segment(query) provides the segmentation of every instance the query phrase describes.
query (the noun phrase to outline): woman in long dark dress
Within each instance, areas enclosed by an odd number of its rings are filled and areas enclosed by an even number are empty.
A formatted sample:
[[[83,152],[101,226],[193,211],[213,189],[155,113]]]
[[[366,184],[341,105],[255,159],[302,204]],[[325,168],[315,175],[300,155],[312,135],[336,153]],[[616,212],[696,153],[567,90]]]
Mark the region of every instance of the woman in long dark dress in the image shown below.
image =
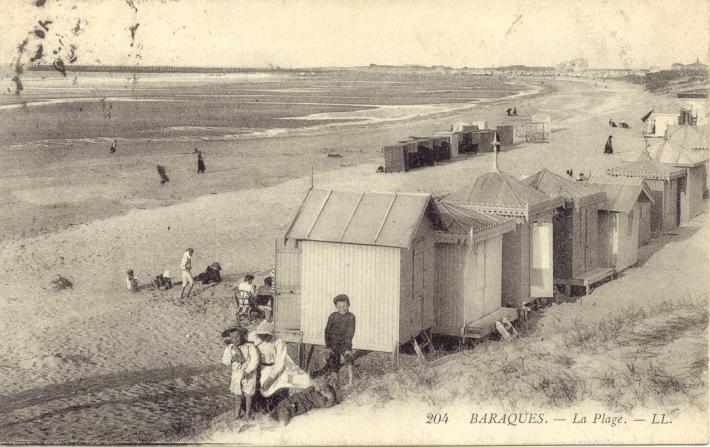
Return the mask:
[[[604,154],[613,154],[612,138],[611,134],[607,139],[604,150]]]
[[[204,161],[204,157],[201,151],[197,151],[197,173],[204,173],[206,169]]]

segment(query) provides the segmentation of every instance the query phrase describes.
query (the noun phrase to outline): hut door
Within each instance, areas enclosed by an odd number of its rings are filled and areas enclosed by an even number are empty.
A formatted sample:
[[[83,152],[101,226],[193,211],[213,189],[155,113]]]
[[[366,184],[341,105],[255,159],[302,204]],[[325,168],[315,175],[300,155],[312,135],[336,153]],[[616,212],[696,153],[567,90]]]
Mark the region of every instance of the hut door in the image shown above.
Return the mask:
[[[682,222],[686,223],[690,220],[689,217],[690,206],[686,182],[686,177],[678,178],[678,182],[676,190],[676,226],[680,226]]]
[[[553,280],[552,275],[553,271],[552,260],[552,222],[550,221],[535,222],[531,224],[530,245],[530,294],[531,298],[544,297],[551,297],[553,293]]]

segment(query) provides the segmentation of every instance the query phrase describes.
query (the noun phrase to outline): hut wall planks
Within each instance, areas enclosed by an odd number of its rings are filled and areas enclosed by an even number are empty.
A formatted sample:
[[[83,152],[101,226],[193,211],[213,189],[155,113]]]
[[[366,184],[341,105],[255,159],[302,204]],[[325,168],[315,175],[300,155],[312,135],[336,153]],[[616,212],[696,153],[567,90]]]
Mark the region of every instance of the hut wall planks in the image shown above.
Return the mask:
[[[400,257],[402,249],[389,247],[309,241],[301,241],[303,255],[301,310],[301,327],[304,343],[324,345],[324,331],[328,317],[334,310],[332,299],[336,294],[345,293],[351,298],[351,311],[356,316],[357,325],[352,347],[358,349],[391,352],[394,346],[400,343],[399,334]]]
[[[444,334],[460,336],[463,322],[464,308],[464,290],[465,258],[468,246],[464,244],[435,243],[436,268],[435,283],[437,292],[435,297],[434,316],[435,332]]]

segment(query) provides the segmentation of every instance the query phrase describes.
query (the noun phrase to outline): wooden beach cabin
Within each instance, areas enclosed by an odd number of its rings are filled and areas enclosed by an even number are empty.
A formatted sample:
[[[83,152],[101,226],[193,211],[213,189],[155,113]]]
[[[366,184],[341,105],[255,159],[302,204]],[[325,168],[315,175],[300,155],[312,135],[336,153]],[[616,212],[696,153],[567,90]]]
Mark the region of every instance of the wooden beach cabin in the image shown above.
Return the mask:
[[[443,229],[431,196],[427,194],[348,192],[314,189],[309,191],[298,212],[276,250],[276,287],[280,294],[275,297],[274,321],[276,330],[285,341],[315,345],[324,345],[324,330],[329,314],[334,311],[332,298],[344,292],[351,298],[351,310],[357,318],[357,328],[353,343],[355,349],[397,353],[400,345],[434,325],[433,301],[435,279],[434,231]]]
[[[460,337],[464,339],[484,337],[495,329],[495,322],[505,318],[513,322],[517,317],[517,308],[504,305],[501,294],[502,282],[502,242],[504,234],[512,232],[515,228],[512,220],[483,214],[468,208],[439,202],[437,206],[446,231],[437,231],[435,239],[435,293],[433,297],[434,307],[434,333]]]
[[[475,179],[473,183],[451,194],[444,199],[443,203],[469,209],[494,216],[514,219],[516,223],[514,232],[504,234],[502,240],[503,275],[502,286],[503,306],[519,308],[536,298],[553,296],[553,225],[552,219],[556,209],[564,204],[564,199],[550,197],[497,168],[497,152],[494,170]]]
[[[564,287],[568,296],[573,286],[583,288],[588,295],[592,285],[612,276],[615,270],[601,266],[599,253],[598,226],[599,207],[604,205],[606,198],[605,193],[589,186],[585,183],[572,181],[548,170],[544,169],[524,180],[524,182],[551,197],[560,197],[564,199],[564,204],[553,217],[553,245],[554,283]]]
[[[450,157],[457,157],[459,154],[459,143],[461,135],[459,132],[453,131],[438,131],[434,134],[433,138],[441,142],[440,144],[446,143],[449,148],[450,153]]]
[[[654,237],[672,230],[680,224],[682,191],[685,189],[686,179],[683,169],[667,165],[651,159],[648,153],[644,152],[639,160],[606,170],[608,175],[617,177],[640,178],[645,179],[653,194],[653,205],[651,209],[651,233]]]
[[[635,265],[638,261],[639,233],[643,231],[642,208],[651,206],[653,202],[653,194],[646,181],[638,177],[633,178],[613,177],[604,180],[609,183],[590,184],[606,194],[606,201],[599,209],[599,233],[600,261],[602,266],[612,268],[617,273],[631,266]]]
[[[685,178],[684,187],[680,187],[680,197],[681,201],[680,212],[680,223],[685,224],[695,217],[704,212],[704,205],[703,200],[706,192],[708,160],[704,159],[670,139],[664,139],[661,144],[656,146],[651,152],[651,157],[655,160],[669,166],[682,169],[685,173]]]

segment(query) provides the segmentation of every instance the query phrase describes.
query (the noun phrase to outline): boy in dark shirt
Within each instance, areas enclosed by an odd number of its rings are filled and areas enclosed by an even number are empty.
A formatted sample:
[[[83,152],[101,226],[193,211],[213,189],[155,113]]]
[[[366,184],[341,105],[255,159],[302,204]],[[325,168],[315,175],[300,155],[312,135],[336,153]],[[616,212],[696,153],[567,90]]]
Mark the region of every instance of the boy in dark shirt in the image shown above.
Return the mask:
[[[348,296],[344,294],[339,294],[333,300],[336,310],[329,316],[324,335],[326,347],[331,351],[325,369],[329,371],[339,371],[341,366],[341,361],[346,365],[349,377],[349,385],[352,386],[353,379],[352,362],[352,340],[355,334],[356,320],[354,315],[349,312],[350,301]]]
[[[334,388],[329,385],[323,391],[319,391],[312,387],[300,392],[290,395],[285,399],[278,403],[274,416],[284,425],[287,425],[294,416],[303,414],[313,409],[332,407],[336,402],[336,394]]]

